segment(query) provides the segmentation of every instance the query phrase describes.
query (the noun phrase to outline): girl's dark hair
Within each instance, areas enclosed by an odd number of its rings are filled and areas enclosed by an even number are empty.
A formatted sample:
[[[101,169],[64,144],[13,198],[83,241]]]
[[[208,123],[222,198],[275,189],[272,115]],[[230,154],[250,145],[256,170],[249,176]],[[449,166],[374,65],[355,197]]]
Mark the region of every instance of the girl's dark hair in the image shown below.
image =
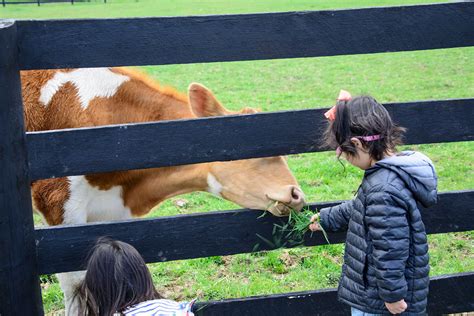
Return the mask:
[[[155,288],[149,271],[142,257],[134,247],[127,243],[106,238],[100,238],[92,249],[87,264],[87,270],[85,278],[77,290],[76,296],[79,300],[81,308],[80,315],[106,316],[110,316],[117,312],[121,312],[126,308],[144,301],[161,298]]]
[[[377,135],[381,135],[380,139],[372,141],[366,141],[359,138],[362,144],[368,151],[371,158],[378,161],[382,159],[387,153],[396,151],[396,146],[401,145],[403,136],[406,129],[398,126],[394,124],[387,110],[371,96],[359,96],[347,101],[338,101],[336,105],[336,111],[335,120],[330,122],[324,135],[325,145],[334,148],[340,147],[342,151],[351,156],[357,156],[356,146],[351,142],[351,137]]]

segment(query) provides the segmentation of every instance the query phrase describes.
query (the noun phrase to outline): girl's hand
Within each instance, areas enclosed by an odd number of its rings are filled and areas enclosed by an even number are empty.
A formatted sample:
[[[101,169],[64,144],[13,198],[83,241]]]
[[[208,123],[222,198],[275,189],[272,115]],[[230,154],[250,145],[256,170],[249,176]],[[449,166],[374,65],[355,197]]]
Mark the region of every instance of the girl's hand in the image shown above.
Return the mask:
[[[389,303],[385,302],[385,305],[391,314],[399,314],[403,312],[407,309],[407,305],[403,298],[402,300],[398,301],[399,302]]]
[[[314,215],[313,215],[310,220],[311,224],[309,225],[309,229],[314,232],[315,231],[321,231],[321,228],[319,224],[319,220],[320,216],[319,213]]]

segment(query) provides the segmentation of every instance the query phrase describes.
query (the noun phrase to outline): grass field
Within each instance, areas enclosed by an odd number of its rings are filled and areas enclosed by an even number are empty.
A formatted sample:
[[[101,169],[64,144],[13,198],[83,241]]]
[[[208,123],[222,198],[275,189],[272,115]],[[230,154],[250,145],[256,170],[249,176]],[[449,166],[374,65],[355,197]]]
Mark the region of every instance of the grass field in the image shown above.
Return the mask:
[[[312,108],[331,105],[340,88],[356,94],[369,93],[382,102],[459,98],[474,97],[474,48],[454,49],[415,52],[282,60],[140,67],[163,84],[172,85],[185,92],[190,82],[200,82],[211,88],[224,105],[232,109],[238,109],[244,106],[253,106],[265,111]],[[319,247],[304,248],[153,264],[150,267],[158,289],[166,296],[176,299],[215,299],[305,290],[337,286],[343,250],[343,245],[328,245]],[[360,7],[372,6],[375,1],[344,1],[340,0],[312,1],[308,0],[246,1],[241,0],[229,1],[219,0],[194,2],[190,0],[168,1],[124,1],[107,3],[65,4],[7,6],[0,9],[0,17],[18,18],[101,17],[117,17],[260,12]],[[289,164],[311,202],[351,198],[361,179],[362,172],[350,166],[344,171],[335,159],[333,153],[314,153],[289,156]],[[405,147],[423,151],[432,158],[437,167],[440,191],[474,189],[474,143],[459,143],[412,146]],[[474,270],[474,232],[430,235],[431,275]],[[154,209],[150,216],[159,216],[238,208],[233,204],[204,193],[194,193],[171,199]],[[62,309],[62,295],[54,276],[43,276],[43,297],[46,311],[53,312]],[[377,1],[377,5],[401,5],[436,1],[386,1]],[[185,201],[185,206],[178,206],[177,199]]]
[[[440,0],[322,0],[273,0],[269,1],[261,0],[202,0],[198,1],[186,0],[109,0],[105,5],[102,0],[97,0],[90,3],[60,4],[46,4],[39,7],[35,4],[25,5],[8,5],[0,10],[0,17],[20,19],[43,18],[94,18],[127,17],[162,16],[195,15],[224,14],[232,14],[262,12],[297,11],[304,10],[316,10],[381,6],[405,5],[426,3],[447,2]]]

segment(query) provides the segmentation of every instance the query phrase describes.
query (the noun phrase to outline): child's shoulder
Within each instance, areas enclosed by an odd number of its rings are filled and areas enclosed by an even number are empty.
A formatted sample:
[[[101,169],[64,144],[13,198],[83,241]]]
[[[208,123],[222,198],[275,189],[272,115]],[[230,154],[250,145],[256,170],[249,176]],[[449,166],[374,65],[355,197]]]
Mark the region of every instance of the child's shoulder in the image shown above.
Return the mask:
[[[437,177],[433,163],[428,157],[421,153],[413,151],[404,151],[376,162],[374,166],[366,170],[364,177],[368,184],[372,186],[381,185],[385,183],[392,183],[392,185],[399,185],[403,186],[407,185],[414,180],[418,180],[423,178],[436,180]]]
[[[437,201],[437,176],[432,162],[428,157],[418,152],[410,151],[406,151],[379,161],[372,167],[366,170],[362,187],[365,193],[376,191],[390,191],[396,195],[398,190],[405,197],[409,198],[413,197],[425,206],[434,205]]]
[[[399,190],[404,189],[405,185],[403,181],[399,176],[397,172],[388,168],[378,168],[371,173],[365,176],[361,187],[366,194],[373,192],[390,190],[392,188]]]

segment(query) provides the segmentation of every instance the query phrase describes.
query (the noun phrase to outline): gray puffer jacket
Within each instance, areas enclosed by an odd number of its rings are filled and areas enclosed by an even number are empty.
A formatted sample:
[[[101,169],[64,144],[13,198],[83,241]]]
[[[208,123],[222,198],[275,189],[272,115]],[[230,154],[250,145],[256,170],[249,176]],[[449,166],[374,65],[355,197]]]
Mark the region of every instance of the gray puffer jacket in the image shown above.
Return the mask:
[[[380,161],[365,171],[364,178],[355,199],[333,207],[321,209],[321,226],[328,231],[347,231],[344,261],[338,292],[339,300],[367,313],[389,314],[384,302],[390,303],[405,299],[408,307],[404,315],[413,315],[424,314],[426,310],[429,281],[429,262],[427,238],[424,225],[420,214],[419,205],[426,207],[433,205],[437,202],[437,177],[431,160],[423,154],[411,151],[406,151]]]

